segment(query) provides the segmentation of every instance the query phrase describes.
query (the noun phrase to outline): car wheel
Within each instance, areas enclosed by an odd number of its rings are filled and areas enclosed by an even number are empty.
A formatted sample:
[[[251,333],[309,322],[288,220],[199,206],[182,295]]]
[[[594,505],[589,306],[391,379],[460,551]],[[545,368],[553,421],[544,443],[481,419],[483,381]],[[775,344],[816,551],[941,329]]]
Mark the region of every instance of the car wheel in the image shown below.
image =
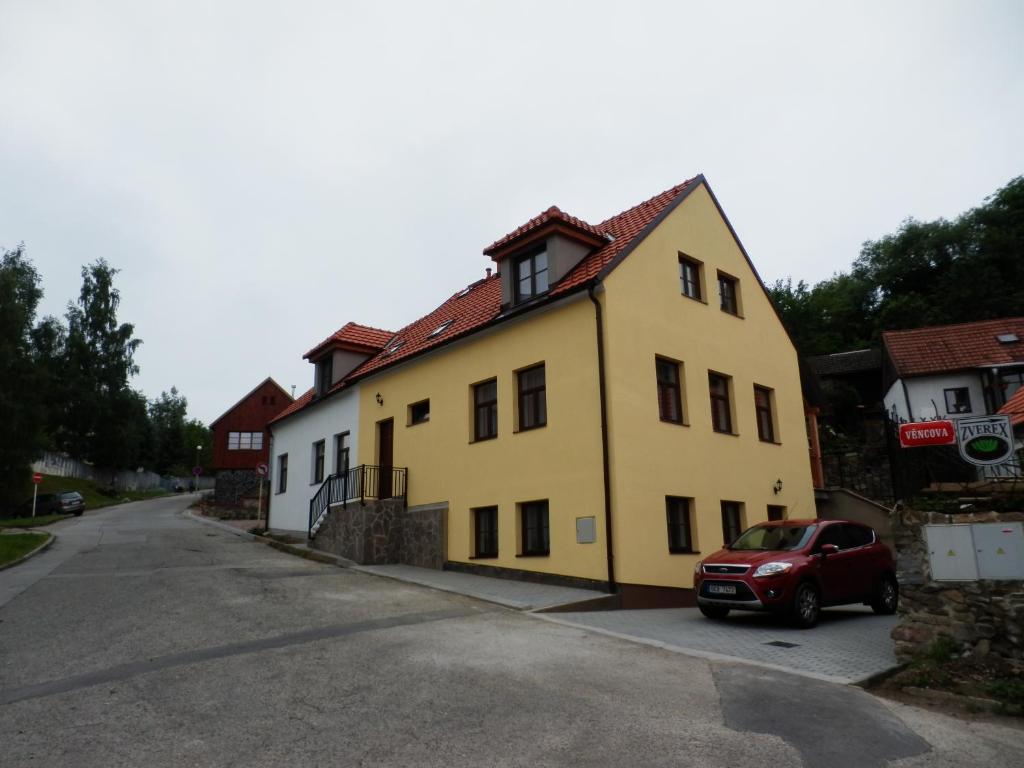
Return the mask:
[[[819,594],[817,588],[809,582],[804,582],[798,586],[793,601],[791,616],[794,625],[802,629],[808,629],[813,627],[818,623],[821,607]]]
[[[876,614],[883,615],[891,615],[895,613],[898,607],[899,596],[898,585],[895,579],[891,576],[887,575],[882,579],[878,589],[871,602],[871,607]]]
[[[730,613],[730,609],[728,607],[709,605],[700,605],[699,609],[702,614],[709,619],[718,620],[725,618]]]

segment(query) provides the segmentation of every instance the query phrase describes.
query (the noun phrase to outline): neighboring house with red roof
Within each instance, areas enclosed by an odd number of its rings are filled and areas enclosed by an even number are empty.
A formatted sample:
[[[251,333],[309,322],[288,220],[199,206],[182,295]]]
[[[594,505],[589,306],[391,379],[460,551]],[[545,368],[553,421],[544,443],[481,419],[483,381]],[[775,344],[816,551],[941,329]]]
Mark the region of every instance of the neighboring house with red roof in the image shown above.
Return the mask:
[[[551,207],[485,248],[497,271],[461,289],[429,313],[394,333],[349,323],[305,354],[315,368],[314,387],[271,423],[275,483],[270,512],[270,528],[311,533],[312,545],[364,562],[408,562],[507,577],[554,581],[620,592],[626,606],[694,604],[693,574],[702,559],[757,521],[816,516],[797,354],[758,275],[703,176],[697,176],[595,225]]]
[[[885,406],[895,421],[906,421],[985,415],[997,412],[1024,384],[1024,317],[1017,317],[889,332],[883,334],[885,359],[884,370]]]
[[[1015,429],[1024,428],[1024,387],[1018,389],[1002,408],[1000,408],[999,413],[1010,416],[1012,425]]]
[[[269,463],[270,449],[266,424],[293,403],[292,397],[272,377],[267,377],[220,416],[210,426],[213,441],[212,452],[212,466],[216,479],[215,498],[221,504],[237,504],[257,489],[258,475],[256,471],[258,464]]]

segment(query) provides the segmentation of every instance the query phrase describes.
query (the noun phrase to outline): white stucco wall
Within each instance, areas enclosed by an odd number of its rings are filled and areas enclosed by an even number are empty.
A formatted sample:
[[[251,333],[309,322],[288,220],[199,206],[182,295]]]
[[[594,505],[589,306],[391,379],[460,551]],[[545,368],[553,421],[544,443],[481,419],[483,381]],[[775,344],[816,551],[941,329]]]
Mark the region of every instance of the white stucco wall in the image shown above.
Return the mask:
[[[987,413],[982,387],[981,374],[973,372],[963,372],[931,376],[910,378],[895,382],[886,394],[884,400],[885,407],[891,413],[895,412],[899,418],[908,421],[916,421],[940,418],[951,418],[983,415]],[[948,413],[946,409],[945,390],[964,387],[969,389],[971,411],[963,413]],[[912,413],[908,413],[902,384],[906,385]]]
[[[314,442],[325,440],[325,477],[333,473],[336,462],[335,435],[348,431],[349,467],[358,466],[358,387],[353,387],[329,398],[271,427],[271,476],[273,492],[270,497],[269,524],[272,529],[297,532],[303,535],[307,534],[309,501],[319,488],[320,483],[313,483],[312,451]],[[278,459],[282,454],[288,454],[288,481],[285,493],[279,492]]]

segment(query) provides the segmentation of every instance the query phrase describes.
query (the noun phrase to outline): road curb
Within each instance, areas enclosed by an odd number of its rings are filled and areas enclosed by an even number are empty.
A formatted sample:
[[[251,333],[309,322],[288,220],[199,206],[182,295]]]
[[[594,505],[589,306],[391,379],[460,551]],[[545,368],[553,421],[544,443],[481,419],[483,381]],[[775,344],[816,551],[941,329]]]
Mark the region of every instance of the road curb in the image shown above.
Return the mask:
[[[349,567],[352,563],[346,559],[326,553],[319,552],[306,547],[292,545],[269,537],[256,535],[221,522],[197,515],[185,510],[183,516],[200,523],[214,527],[224,532],[261,543],[282,552],[313,561],[344,568]]]
[[[494,597],[484,597],[479,595],[471,594],[441,585],[426,583],[414,580],[404,576],[396,574],[382,573],[368,569],[358,564],[353,564],[350,569],[367,575],[414,585],[422,588],[429,589],[494,604],[506,608],[526,613],[534,609],[530,604]]]
[[[30,529],[23,532],[42,533],[50,536],[47,540],[33,550],[27,553],[18,559],[9,563],[0,566],[0,571],[12,568],[30,559],[36,555],[41,553],[50,547],[57,540],[57,535],[46,531],[38,531]]]

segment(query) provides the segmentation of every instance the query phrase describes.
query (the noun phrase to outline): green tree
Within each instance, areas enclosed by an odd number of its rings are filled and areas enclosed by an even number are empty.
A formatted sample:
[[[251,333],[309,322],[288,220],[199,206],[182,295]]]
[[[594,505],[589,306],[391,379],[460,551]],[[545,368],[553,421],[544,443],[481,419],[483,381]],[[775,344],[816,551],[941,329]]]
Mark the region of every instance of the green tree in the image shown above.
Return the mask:
[[[42,295],[38,272],[26,257],[23,243],[13,250],[5,251],[0,262],[0,388],[0,505],[17,504],[28,483],[31,463],[40,456],[45,444],[44,416],[41,412],[42,394],[34,362],[33,334],[36,311]]]

